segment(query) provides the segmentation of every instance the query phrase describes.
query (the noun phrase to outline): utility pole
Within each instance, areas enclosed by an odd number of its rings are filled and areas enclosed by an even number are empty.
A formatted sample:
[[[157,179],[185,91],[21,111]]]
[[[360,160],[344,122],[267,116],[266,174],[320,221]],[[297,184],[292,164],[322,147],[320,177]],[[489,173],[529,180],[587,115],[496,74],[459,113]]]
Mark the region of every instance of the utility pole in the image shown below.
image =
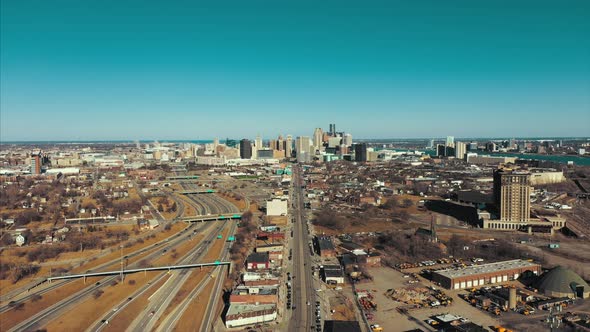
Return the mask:
[[[124,276],[123,269],[124,271],[123,256],[123,245],[120,245],[120,258],[121,270],[120,279],[122,283],[123,281]]]

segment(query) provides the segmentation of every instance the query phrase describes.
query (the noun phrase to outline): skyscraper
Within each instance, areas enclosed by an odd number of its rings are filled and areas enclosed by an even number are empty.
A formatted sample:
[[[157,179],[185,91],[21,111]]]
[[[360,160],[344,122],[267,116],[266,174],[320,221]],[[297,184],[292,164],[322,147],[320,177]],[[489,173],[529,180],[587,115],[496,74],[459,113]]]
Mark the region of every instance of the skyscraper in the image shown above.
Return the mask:
[[[348,147],[352,145],[353,141],[352,139],[352,135],[348,133],[345,133],[343,137],[342,144]]]
[[[251,159],[252,157],[252,146],[251,142],[247,139],[242,139],[240,142],[240,158],[243,159]]]
[[[37,175],[41,174],[41,163],[42,163],[40,154],[31,154],[31,173]]]
[[[293,139],[291,135],[287,135],[286,139],[284,143],[285,157],[287,158],[291,158],[293,154]]]
[[[284,140],[282,136],[283,135],[279,135],[277,141],[276,145],[277,145],[274,149],[281,151],[285,150],[284,149]]]
[[[530,180],[530,173],[525,171],[520,171],[509,169],[499,169],[494,172],[494,200],[500,212],[500,220],[510,222],[530,222],[530,195],[531,191]]]
[[[314,130],[313,141],[313,145],[316,150],[321,150],[323,146],[322,138],[323,136],[323,132],[321,128],[317,128]]]
[[[454,147],[454,137],[452,136],[447,136],[446,141],[446,146],[449,147]]]
[[[335,136],[336,134],[336,129],[335,124],[330,124],[329,127],[329,132],[330,136]]]
[[[297,162],[308,162],[311,160],[310,151],[311,141],[310,137],[306,136],[299,136],[296,140],[296,150]]]
[[[360,162],[366,162],[367,160],[367,147],[366,143],[357,143],[355,146],[355,161]]]
[[[464,159],[465,155],[467,151],[467,146],[465,143],[461,142],[456,142],[455,145],[455,157],[459,159]]]

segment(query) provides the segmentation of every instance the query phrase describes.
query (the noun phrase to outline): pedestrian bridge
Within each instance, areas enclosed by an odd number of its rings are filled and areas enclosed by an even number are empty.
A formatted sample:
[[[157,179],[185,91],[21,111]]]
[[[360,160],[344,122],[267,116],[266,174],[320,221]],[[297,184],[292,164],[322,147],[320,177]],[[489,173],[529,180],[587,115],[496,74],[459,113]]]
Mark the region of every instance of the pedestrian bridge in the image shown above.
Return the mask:
[[[68,279],[83,278],[91,277],[108,276],[114,275],[129,274],[141,272],[156,271],[168,271],[180,269],[193,268],[200,268],[214,266],[226,265],[231,267],[231,262],[221,261],[214,261],[216,262],[206,263],[190,264],[153,267],[142,268],[123,270],[110,271],[100,272],[95,272],[60,276],[47,278],[47,281],[50,282],[56,280]]]

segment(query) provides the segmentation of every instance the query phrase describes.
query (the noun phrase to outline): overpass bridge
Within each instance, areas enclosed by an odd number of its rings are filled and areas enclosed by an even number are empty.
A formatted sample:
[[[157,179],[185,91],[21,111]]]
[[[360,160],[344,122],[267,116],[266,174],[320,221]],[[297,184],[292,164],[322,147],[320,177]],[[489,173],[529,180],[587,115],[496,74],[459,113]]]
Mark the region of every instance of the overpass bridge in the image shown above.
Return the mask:
[[[222,220],[232,220],[241,219],[242,215],[241,213],[235,213],[233,214],[227,214],[205,215],[195,216],[183,217],[176,219],[180,221],[193,222],[217,221]]]
[[[215,193],[215,190],[211,189],[206,189],[208,190],[188,190],[180,191],[180,194],[184,195],[195,194],[210,194]]]
[[[155,267],[141,268],[134,269],[98,272],[86,273],[53,277],[46,278],[46,281],[50,282],[56,280],[83,278],[85,281],[87,277],[94,277],[107,276],[129,274],[141,272],[156,271],[168,271],[180,269],[193,268],[201,268],[205,267],[225,265],[229,266],[228,273],[232,272],[231,271],[231,262],[225,261],[217,261],[210,263],[187,264],[181,265],[175,265]]]

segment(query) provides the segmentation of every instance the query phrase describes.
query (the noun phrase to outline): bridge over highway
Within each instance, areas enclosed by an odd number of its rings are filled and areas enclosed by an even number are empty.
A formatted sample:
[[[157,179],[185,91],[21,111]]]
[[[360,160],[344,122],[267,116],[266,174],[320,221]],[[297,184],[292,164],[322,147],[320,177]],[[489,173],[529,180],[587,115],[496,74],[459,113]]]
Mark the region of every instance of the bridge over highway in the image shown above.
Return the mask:
[[[87,273],[52,277],[47,278],[47,281],[50,282],[56,280],[68,279],[83,278],[101,276],[105,276],[126,274],[130,274],[139,272],[158,271],[169,271],[178,269],[195,268],[199,268],[213,266],[228,265],[231,271],[231,262],[223,261],[216,261],[211,263],[186,264],[182,265],[175,265],[155,267],[142,268],[123,270]]]
[[[216,192],[212,189],[207,189],[209,190],[188,190],[182,191],[179,193],[183,195],[196,194],[211,194]]]
[[[227,214],[205,215],[195,216],[183,217],[176,219],[180,221],[193,222],[216,221],[223,220],[230,220],[241,219],[242,215],[241,213],[235,213],[233,214]]]

